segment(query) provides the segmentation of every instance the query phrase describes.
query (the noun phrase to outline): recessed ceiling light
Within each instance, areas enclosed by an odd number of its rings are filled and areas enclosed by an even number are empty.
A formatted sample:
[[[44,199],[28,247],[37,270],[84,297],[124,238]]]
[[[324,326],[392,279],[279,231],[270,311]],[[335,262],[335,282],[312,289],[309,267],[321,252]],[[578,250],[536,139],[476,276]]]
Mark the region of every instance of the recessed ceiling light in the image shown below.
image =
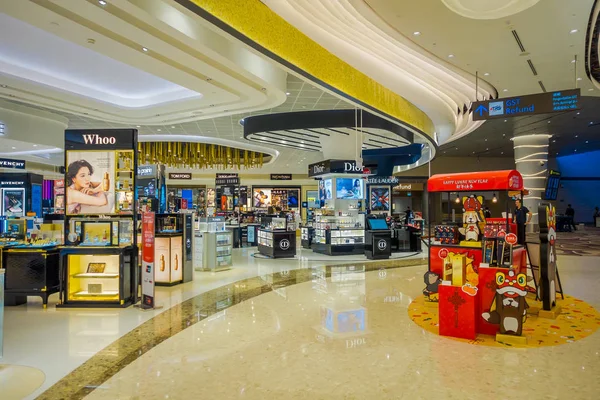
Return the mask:
[[[572,63],[576,63],[576,60],[574,59],[570,62]]]
[[[580,112],[577,112],[577,115],[580,115]]]
[[[289,96],[290,94],[290,92],[286,92],[286,95]]]
[[[486,151],[489,151],[489,148],[486,148]]]
[[[486,141],[488,141],[487,137],[485,140]]]
[[[33,147],[37,147],[39,145],[35,144],[34,143]]]
[[[13,150],[17,148],[16,147],[12,147]]]
[[[475,151],[471,152],[474,154],[475,154]]]
[[[593,91],[595,89],[591,88],[589,89],[587,90],[589,91]]]
[[[572,29],[571,31],[570,29],[570,34],[573,34],[578,32],[578,29]]]
[[[508,89],[503,89],[503,92],[508,92]]]
[[[107,3],[107,2],[103,0],[99,0],[98,2],[101,6],[105,6]]]
[[[504,122],[506,123],[507,121],[505,118]]]
[[[555,141],[557,140],[553,140],[553,143],[557,142]]]
[[[421,35],[421,32],[420,31],[416,31],[412,33],[414,34],[413,35],[417,36]]]
[[[491,74],[487,72],[486,73],[485,71],[484,76],[488,76]]]
[[[552,123],[550,122],[552,121],[547,121],[548,124]]]
[[[574,152],[577,152],[577,149],[575,149]]]
[[[171,126],[172,130],[173,129],[177,128],[175,126]]]
[[[211,133],[211,130],[206,131],[209,133]]]
[[[157,129],[158,132],[159,130],[159,132],[163,130],[159,129],[161,128]]]
[[[449,58],[454,58],[454,55],[453,54],[449,54],[448,57]]]
[[[137,128],[140,128],[140,125],[136,125]]]
[[[502,156],[504,153],[505,152],[501,152]]]
[[[581,81],[582,79],[583,78],[579,77],[578,76],[577,81]]]
[[[148,52],[148,48],[144,47],[142,47],[142,49],[144,52]]]
[[[588,141],[586,141],[586,144],[590,142]]]
[[[575,135],[575,138],[578,138],[578,135]]]

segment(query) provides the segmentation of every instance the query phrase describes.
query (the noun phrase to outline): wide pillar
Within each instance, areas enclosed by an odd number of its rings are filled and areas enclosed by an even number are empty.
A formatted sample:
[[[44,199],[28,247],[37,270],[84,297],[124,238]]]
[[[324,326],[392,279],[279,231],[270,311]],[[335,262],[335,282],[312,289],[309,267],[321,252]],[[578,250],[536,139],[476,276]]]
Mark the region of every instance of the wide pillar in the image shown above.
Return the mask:
[[[527,135],[517,136],[513,138],[514,153],[515,158],[516,168],[521,174],[524,180],[524,187],[529,190],[529,195],[524,196],[523,204],[533,213],[531,224],[527,231],[537,230],[539,225],[537,212],[538,206],[542,200],[542,195],[545,189],[545,183],[548,172],[548,158],[549,138],[552,136],[548,134],[531,134]]]

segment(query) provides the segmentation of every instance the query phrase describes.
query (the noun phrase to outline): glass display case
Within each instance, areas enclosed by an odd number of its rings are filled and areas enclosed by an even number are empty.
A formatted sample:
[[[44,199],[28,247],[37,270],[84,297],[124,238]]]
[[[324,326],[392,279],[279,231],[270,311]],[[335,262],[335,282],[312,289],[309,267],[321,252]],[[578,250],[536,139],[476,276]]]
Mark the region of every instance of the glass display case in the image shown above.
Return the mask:
[[[132,150],[122,150],[116,152],[117,165],[116,166],[116,180],[115,184],[116,202],[116,212],[123,214],[133,214],[135,204],[134,197],[134,176],[135,172],[134,167],[134,155]]]
[[[72,218],[68,221],[71,227],[69,236],[67,238],[67,243],[75,245],[90,246],[119,246],[123,247],[132,245],[134,240],[134,221],[129,218],[114,218],[108,219],[86,218]]]
[[[134,247],[104,246],[93,247],[79,246],[61,248],[60,257],[60,264],[67,267],[61,269],[61,300],[57,307],[116,307],[127,306],[135,302],[136,296],[135,262],[136,258]]]
[[[296,256],[296,235],[295,231],[261,229],[258,229],[258,251],[263,255],[272,258],[291,258]]]
[[[364,224],[364,215],[359,215],[355,216],[316,216],[313,251],[324,254],[332,255],[353,254],[360,254],[364,252],[364,239],[365,235]]]

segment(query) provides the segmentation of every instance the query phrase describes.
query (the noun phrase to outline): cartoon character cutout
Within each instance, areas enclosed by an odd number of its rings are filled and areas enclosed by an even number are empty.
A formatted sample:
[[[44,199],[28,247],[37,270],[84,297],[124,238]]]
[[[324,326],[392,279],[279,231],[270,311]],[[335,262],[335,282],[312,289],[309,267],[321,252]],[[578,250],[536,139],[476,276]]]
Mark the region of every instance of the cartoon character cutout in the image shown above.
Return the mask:
[[[555,208],[552,206],[546,206],[546,214],[548,245],[548,265],[549,273],[547,274],[549,282],[549,288],[548,293],[550,298],[549,301],[553,307],[556,303],[556,251],[555,247],[556,241],[556,223]],[[542,299],[542,285],[537,289],[541,292],[537,295]]]
[[[497,287],[495,296],[490,307],[490,311],[482,313],[482,316],[487,322],[500,325],[500,333],[521,336],[523,325],[526,315],[526,311],[529,306],[526,301],[527,289],[527,276],[523,273],[517,274],[511,267],[506,275],[503,271],[496,272],[496,283]]]
[[[427,286],[423,289],[423,293],[429,301],[434,302],[439,302],[439,297],[438,293],[439,285],[442,281],[439,275],[431,271],[427,271],[424,275],[424,282]]]
[[[479,223],[483,221],[480,216],[480,212],[482,208],[483,197],[481,196],[476,197],[472,194],[471,196],[463,198],[463,227],[459,228],[459,232],[464,235],[466,241],[479,241],[480,232]]]

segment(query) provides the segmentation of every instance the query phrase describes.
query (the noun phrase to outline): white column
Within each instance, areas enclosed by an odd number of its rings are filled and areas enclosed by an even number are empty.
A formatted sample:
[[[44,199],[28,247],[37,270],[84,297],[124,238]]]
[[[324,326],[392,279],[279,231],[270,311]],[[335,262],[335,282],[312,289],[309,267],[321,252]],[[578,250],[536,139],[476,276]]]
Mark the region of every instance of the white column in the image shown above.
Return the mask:
[[[516,167],[523,177],[524,181],[524,187],[529,190],[529,195],[524,196],[523,203],[533,214],[531,227],[528,229],[538,229],[538,205],[541,203],[548,171],[548,156],[549,138],[552,136],[548,134],[530,134],[513,137],[514,152]]]

